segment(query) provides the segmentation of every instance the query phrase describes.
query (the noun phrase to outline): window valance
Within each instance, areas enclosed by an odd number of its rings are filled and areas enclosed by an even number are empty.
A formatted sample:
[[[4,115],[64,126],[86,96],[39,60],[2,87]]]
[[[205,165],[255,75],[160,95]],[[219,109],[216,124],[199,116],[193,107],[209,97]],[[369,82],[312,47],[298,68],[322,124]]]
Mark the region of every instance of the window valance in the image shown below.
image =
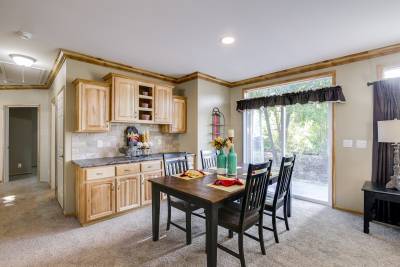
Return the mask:
[[[245,99],[237,101],[237,111],[243,111],[253,109],[258,109],[262,107],[284,106],[298,104],[306,104],[312,102],[345,102],[345,98],[341,86],[336,86],[332,87],[329,87],[313,90],[304,91],[279,95],[270,96]]]

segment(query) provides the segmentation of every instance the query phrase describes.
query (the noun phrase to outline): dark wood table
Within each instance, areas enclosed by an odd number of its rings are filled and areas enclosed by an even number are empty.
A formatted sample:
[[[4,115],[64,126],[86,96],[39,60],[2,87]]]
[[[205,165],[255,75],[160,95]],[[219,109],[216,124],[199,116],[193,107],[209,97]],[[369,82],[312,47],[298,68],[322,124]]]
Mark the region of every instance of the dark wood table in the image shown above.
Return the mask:
[[[364,193],[364,233],[369,233],[369,222],[373,220],[372,211],[373,207],[376,200],[382,200],[390,202],[400,203],[400,191],[393,189],[388,189],[383,186],[379,186],[368,181],[363,184],[362,190]]]
[[[160,193],[162,192],[197,205],[198,206],[205,209],[206,213],[206,237],[207,259],[207,266],[214,267],[217,265],[217,247],[218,225],[218,211],[225,201],[234,200],[240,198],[243,194],[244,190],[240,190],[232,193],[210,187],[206,185],[214,182],[217,178],[217,174],[212,174],[201,178],[190,180],[186,180],[171,176],[165,176],[149,180],[152,184],[152,227],[153,241],[159,241],[159,227],[160,205]],[[271,179],[274,180],[278,179],[273,176]]]

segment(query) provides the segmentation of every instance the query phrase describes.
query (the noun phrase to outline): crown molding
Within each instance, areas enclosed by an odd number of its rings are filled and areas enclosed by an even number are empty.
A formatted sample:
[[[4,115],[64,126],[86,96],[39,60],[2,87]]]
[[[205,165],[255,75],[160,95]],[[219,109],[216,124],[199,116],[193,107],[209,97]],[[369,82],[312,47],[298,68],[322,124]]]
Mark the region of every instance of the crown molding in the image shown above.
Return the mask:
[[[112,68],[161,80],[177,84],[189,81],[195,79],[200,79],[205,80],[231,88],[241,86],[262,82],[270,81],[276,79],[294,75],[327,68],[351,63],[400,52],[400,43],[391,45],[335,58],[310,64],[283,70],[258,76],[232,82],[227,81],[201,72],[195,72],[178,78],[154,72],[120,63],[64,49],[60,49],[59,53],[49,74],[47,80],[44,84],[28,85],[29,84],[13,85],[0,85],[0,90],[33,89],[49,89],[66,59],[71,59],[97,65]]]
[[[308,72],[351,63],[364,60],[396,53],[400,52],[400,43],[392,45],[370,50],[365,51],[331,59],[310,64],[283,70],[259,76],[237,81],[230,84],[234,87],[252,84],[260,82],[268,81],[297,74],[300,74]]]
[[[178,84],[195,79],[200,79],[205,80],[228,87],[232,87],[231,86],[232,83],[218,78],[204,73],[198,72],[193,72],[193,73],[180,77],[175,80],[175,83]]]

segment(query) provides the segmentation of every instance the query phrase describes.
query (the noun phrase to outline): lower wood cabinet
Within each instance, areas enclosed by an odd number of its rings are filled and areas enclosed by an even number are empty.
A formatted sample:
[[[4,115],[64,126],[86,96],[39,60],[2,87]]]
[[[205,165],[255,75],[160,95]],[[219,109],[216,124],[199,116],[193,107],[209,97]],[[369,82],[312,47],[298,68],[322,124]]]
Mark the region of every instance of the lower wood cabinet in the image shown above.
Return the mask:
[[[118,212],[127,210],[135,208],[140,206],[140,187],[141,175],[133,175],[128,177],[122,177],[116,178],[117,187],[116,200],[116,211]]]
[[[102,180],[88,182],[86,185],[86,198],[87,202],[86,206],[87,216],[87,220],[89,221],[108,216],[114,213],[115,207],[115,183],[114,179],[100,179]]]
[[[159,177],[163,175],[162,171],[158,171],[154,172],[149,172],[142,175],[142,179],[141,190],[142,194],[141,205],[146,205],[151,203],[152,199],[151,183],[147,180],[154,178]]]
[[[147,180],[158,177],[163,176],[163,165],[161,160],[154,160],[137,163],[96,167],[90,168],[77,168],[76,193],[76,214],[79,220],[82,225],[126,211],[151,203],[152,199],[151,192],[151,183]],[[164,193],[161,199],[165,198]]]

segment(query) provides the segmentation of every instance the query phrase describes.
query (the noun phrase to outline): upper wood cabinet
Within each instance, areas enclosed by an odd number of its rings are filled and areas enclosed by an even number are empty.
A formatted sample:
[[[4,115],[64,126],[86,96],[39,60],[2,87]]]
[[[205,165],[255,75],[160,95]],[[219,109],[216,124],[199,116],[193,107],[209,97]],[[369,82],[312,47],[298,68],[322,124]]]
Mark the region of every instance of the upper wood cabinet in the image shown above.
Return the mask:
[[[172,91],[172,87],[162,86],[156,85],[155,90],[155,102],[154,100],[155,106],[154,119],[155,123],[162,124],[171,124],[172,122],[172,110],[173,100]]]
[[[162,132],[171,133],[184,133],[186,132],[187,118],[186,119],[187,109],[186,98],[181,96],[173,96],[172,113],[172,124],[170,125],[163,125],[161,128]]]
[[[137,100],[137,82],[131,79],[120,77],[112,74],[105,77],[107,82],[111,83],[111,122],[133,122],[138,119]]]
[[[78,79],[73,82],[76,88],[76,106],[77,124],[76,131],[81,132],[103,132],[109,130],[109,103],[110,87],[108,83]]]

